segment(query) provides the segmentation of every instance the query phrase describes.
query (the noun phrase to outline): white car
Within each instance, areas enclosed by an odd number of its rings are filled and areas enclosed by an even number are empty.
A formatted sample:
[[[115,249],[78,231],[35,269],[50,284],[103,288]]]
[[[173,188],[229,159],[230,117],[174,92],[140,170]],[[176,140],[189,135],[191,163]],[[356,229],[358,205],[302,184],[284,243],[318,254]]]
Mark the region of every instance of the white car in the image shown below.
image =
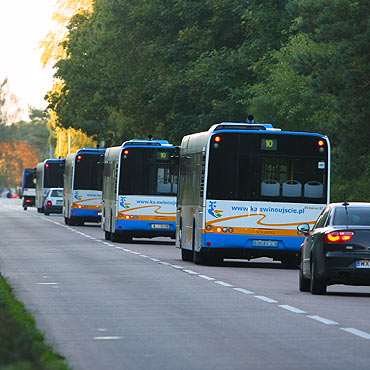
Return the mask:
[[[51,213],[57,213],[61,214],[63,211],[64,196],[64,192],[63,188],[50,188],[47,194],[44,204],[44,213],[45,215],[49,215]]]

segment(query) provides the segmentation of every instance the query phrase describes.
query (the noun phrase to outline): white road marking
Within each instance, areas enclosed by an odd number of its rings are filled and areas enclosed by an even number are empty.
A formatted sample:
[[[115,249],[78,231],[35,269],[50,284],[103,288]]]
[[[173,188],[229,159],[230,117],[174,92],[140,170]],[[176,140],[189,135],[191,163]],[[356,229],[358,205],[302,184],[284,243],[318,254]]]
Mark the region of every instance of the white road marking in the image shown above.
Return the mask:
[[[206,275],[199,275],[199,277],[207,280],[212,281],[217,280],[214,278],[210,277]]]
[[[143,254],[140,254],[139,256],[144,258],[148,258],[148,256]]]
[[[48,282],[42,283],[44,282],[40,282],[36,284],[39,285],[58,285],[58,283],[54,282]]]
[[[363,338],[366,339],[370,339],[370,334],[367,333],[357,329],[351,328],[339,328],[342,330],[350,333]]]
[[[102,332],[108,331],[108,329],[104,328],[98,328],[97,331]]]
[[[215,281],[216,284],[226,287],[232,287],[234,286],[230,284],[222,281]]]
[[[170,263],[162,261],[158,262],[163,265],[168,265],[166,266],[172,265]]]
[[[170,266],[176,269],[182,269],[185,267],[177,265],[176,265],[172,265]]]
[[[278,306],[289,311],[296,313],[306,313],[306,312],[298,308],[288,305],[280,305]]]
[[[233,288],[233,290],[235,290],[245,294],[255,294],[255,293],[249,290],[248,290],[241,288]]]
[[[268,297],[257,295],[254,296],[254,297],[263,301],[270,303],[276,303],[279,302],[275,300]]]
[[[149,259],[155,262],[159,262],[160,260],[156,258],[151,258]]]
[[[307,317],[325,324],[330,325],[338,325],[338,322],[333,321],[322,317],[317,315],[307,315]]]
[[[105,337],[101,336],[103,337],[94,337],[94,340],[115,340],[122,339],[122,337],[118,336],[103,336]]]
[[[132,251],[126,248],[122,248],[123,250],[123,251],[127,252],[131,252]]]
[[[187,269],[183,269],[185,270],[181,270],[189,274],[196,275],[198,275],[198,273],[192,270]]]

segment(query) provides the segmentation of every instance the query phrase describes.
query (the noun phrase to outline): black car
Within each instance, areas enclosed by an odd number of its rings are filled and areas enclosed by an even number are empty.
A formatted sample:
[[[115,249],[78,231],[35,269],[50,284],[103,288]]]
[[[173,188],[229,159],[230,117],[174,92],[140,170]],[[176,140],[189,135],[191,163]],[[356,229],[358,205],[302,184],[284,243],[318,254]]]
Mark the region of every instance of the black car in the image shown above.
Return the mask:
[[[301,260],[299,278],[299,291],[310,291],[314,294],[325,294],[328,285],[338,284],[353,285],[370,285],[370,203],[346,203],[330,203],[320,215],[311,232],[308,224],[302,224],[298,226],[298,230],[307,237],[301,247]]]

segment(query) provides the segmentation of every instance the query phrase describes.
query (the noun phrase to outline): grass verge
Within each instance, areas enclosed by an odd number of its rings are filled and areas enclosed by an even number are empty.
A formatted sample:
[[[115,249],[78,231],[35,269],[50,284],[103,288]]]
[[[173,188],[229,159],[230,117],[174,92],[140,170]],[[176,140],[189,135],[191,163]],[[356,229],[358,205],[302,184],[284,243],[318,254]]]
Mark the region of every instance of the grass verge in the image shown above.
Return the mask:
[[[23,304],[16,300],[12,294],[11,288],[0,274],[0,369],[5,370],[67,370],[71,369],[65,363],[63,357],[54,352],[52,348],[44,342],[44,336],[36,327],[34,318],[26,312]]]

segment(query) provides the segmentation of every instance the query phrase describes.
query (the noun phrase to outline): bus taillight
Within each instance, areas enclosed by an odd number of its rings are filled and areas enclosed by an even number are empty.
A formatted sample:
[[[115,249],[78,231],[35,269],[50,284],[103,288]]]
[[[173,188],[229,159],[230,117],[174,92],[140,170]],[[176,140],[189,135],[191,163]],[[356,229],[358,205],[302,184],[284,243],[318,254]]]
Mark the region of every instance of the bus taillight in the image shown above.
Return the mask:
[[[319,140],[318,142],[318,146],[321,147],[323,147],[325,143],[324,140]]]
[[[82,155],[78,155],[77,158],[79,160],[83,159],[82,158]]]
[[[221,140],[220,136],[216,136],[214,140],[216,143],[219,143]]]

